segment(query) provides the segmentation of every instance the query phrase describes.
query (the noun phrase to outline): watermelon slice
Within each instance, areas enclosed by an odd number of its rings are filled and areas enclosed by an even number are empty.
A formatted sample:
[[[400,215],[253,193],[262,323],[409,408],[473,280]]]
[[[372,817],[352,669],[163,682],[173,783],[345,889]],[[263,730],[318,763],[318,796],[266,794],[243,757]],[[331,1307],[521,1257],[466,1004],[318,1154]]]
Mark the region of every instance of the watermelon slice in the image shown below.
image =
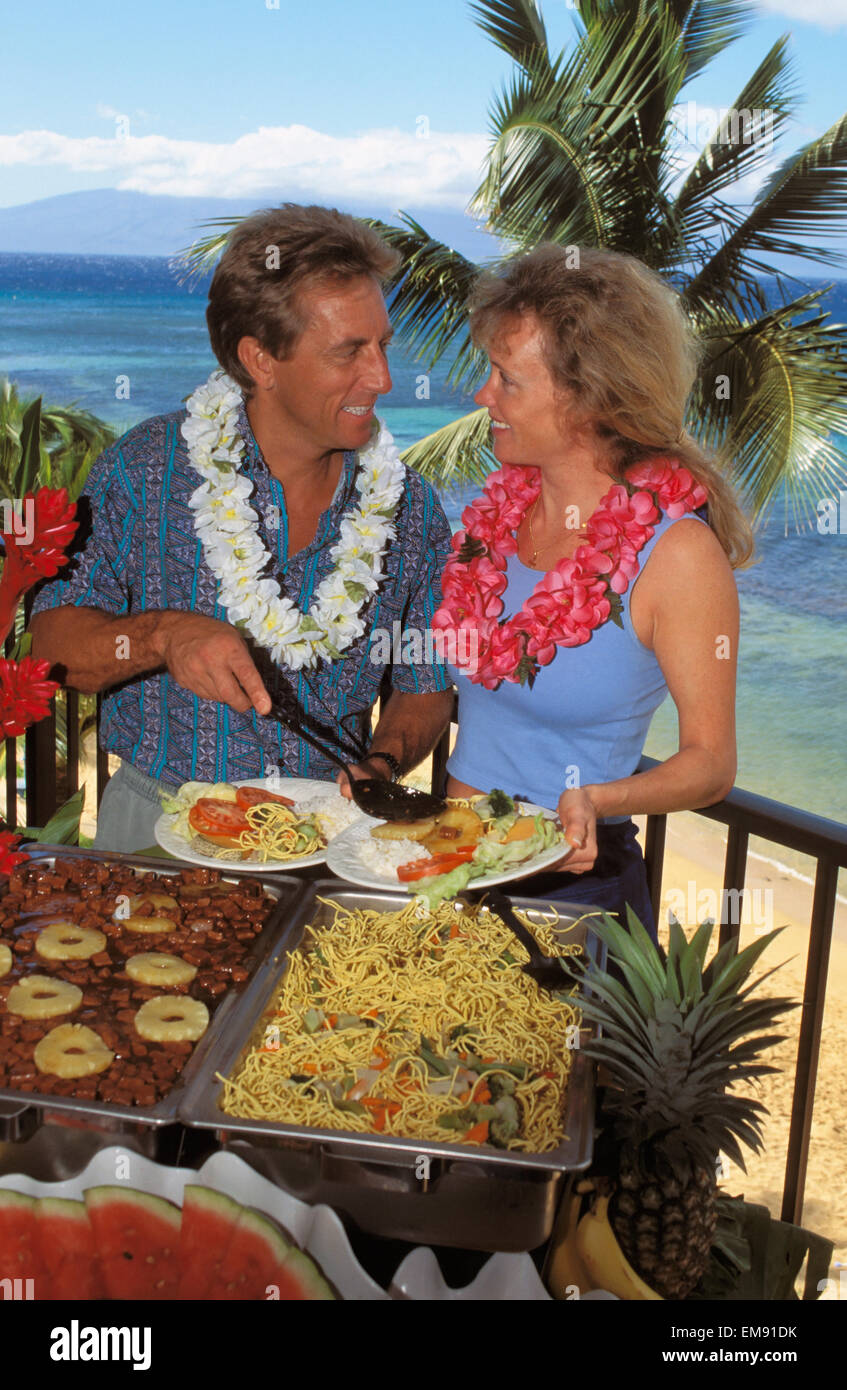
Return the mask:
[[[288,1250],[284,1264],[278,1272],[278,1277],[270,1283],[277,1283],[279,1287],[279,1298],[294,1301],[334,1301],[336,1296],[317,1265],[308,1255],[296,1248],[292,1247]]]
[[[86,1190],[84,1197],[94,1234],[107,1294],[112,1299],[163,1300],[176,1299],[180,1280],[178,1255],[181,1211],[166,1199],[118,1186],[101,1186]]]
[[[204,1296],[207,1300],[258,1300],[305,1301],[315,1299],[332,1299],[334,1295],[309,1257],[289,1245],[271,1219],[255,1211],[244,1208],[219,1267]]]
[[[36,1233],[36,1200],[27,1195],[0,1189],[0,1280],[12,1281],[0,1289],[0,1296],[5,1299],[49,1298],[49,1279],[38,1252]],[[34,1281],[27,1286],[29,1280]]]
[[[238,1202],[212,1189],[188,1184],[184,1189],[179,1251],[181,1278],[178,1295],[181,1300],[196,1300],[206,1298],[208,1289],[219,1270],[223,1256],[229,1245],[244,1208]]]
[[[36,1201],[37,1245],[42,1262],[49,1275],[49,1297],[54,1300],[88,1300],[104,1298],[105,1294],[92,1226],[84,1202],[59,1198],[41,1198]]]
[[[164,1199],[122,1186],[102,1186],[86,1190],[84,1203],[60,1198],[36,1198],[0,1189],[0,1279],[12,1281],[0,1287],[0,1298],[166,1300],[170,1299],[292,1301],[330,1300],[336,1297],[313,1261],[290,1243],[273,1220],[210,1188],[186,1186],[182,1211]]]

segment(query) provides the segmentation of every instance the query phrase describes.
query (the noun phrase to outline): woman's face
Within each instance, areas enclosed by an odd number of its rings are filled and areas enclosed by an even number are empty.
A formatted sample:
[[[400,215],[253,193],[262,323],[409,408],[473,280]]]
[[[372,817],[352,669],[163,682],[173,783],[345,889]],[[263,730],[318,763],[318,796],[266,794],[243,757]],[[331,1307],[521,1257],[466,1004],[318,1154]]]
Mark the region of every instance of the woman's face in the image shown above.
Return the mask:
[[[540,467],[561,461],[563,455],[574,443],[573,434],[567,430],[567,412],[563,408],[562,392],[557,389],[544,357],[542,329],[534,314],[524,314],[510,321],[491,343],[489,358],[491,370],[487,380],[474,397],[476,402],[489,410],[492,423],[493,449],[498,462]]]

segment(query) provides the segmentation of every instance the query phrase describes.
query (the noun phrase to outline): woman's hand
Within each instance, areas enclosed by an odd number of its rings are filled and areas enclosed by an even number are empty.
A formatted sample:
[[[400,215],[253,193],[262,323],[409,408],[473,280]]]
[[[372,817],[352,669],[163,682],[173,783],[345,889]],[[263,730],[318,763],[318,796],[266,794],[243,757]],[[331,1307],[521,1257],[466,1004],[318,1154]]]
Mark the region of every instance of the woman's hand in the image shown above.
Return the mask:
[[[573,852],[564,860],[552,866],[554,870],[579,874],[587,873],[594,865],[598,853],[596,833],[597,812],[588,788],[566,790],[558,801],[558,812],[566,840],[573,847]]]

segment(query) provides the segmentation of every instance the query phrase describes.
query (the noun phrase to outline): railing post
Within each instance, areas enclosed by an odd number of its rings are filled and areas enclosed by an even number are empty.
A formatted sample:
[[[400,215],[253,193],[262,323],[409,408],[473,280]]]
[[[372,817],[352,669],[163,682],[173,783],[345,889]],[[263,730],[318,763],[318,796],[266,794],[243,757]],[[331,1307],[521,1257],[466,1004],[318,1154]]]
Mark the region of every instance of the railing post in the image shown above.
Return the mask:
[[[80,739],[79,714],[79,696],[77,691],[66,687],[65,693],[66,711],[66,735],[67,747],[66,780],[67,797],[71,797],[79,789],[79,761]]]
[[[644,854],[647,872],[648,885],[654,919],[658,927],[660,909],[667,822],[667,815],[648,815],[646,824],[645,845]]]
[[[815,1090],[838,875],[838,866],[832,860],[821,858],[817,867],[796,1067],[781,1220],[797,1225],[801,1224]]]
[[[55,705],[48,716],[25,730],[26,805],[27,825],[34,827],[44,827],[57,808],[56,724]]]
[[[110,777],[108,762],[109,753],[100,746],[100,732],[102,712],[102,695],[98,694],[96,706],[96,797],[98,811],[101,802],[103,793]]]
[[[721,915],[718,942],[719,949],[725,945],[733,936],[740,937],[740,918],[735,932],[724,909],[728,900],[727,894],[734,890],[739,890],[739,905],[741,904],[746,877],[746,871],[749,837],[748,832],[733,824],[729,826],[726,851]]]

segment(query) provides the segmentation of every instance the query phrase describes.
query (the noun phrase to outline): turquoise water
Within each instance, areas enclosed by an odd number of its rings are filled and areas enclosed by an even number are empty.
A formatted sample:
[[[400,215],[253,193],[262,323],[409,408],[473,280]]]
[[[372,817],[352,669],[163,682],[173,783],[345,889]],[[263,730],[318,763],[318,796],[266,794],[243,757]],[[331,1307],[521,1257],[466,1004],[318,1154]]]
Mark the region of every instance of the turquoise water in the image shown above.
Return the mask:
[[[8,375],[26,395],[40,393],[52,404],[78,403],[123,429],[152,414],[174,409],[214,366],[204,326],[205,293],[179,287],[163,260],[0,255],[0,375]],[[738,786],[847,823],[847,704],[844,673],[847,668],[847,535],[785,535],[775,523],[760,539],[760,564],[737,575],[743,616],[738,699],[739,769]],[[442,372],[431,375],[428,400],[419,401],[420,369],[393,350],[394,390],[382,412],[401,449],[457,417],[471,404],[447,388]],[[668,700],[654,718],[646,749],[651,756],[665,757],[676,748],[676,714]],[[445,495],[446,507],[454,527],[472,491]],[[117,377],[129,376],[130,400],[116,399]]]

